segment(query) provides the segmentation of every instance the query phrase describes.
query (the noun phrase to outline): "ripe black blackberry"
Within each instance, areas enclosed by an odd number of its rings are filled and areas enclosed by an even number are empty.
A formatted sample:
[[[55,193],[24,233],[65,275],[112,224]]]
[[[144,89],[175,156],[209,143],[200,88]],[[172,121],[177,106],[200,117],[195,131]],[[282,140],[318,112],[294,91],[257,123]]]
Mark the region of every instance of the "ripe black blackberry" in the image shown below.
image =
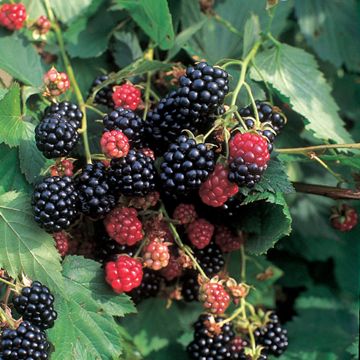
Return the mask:
[[[37,326],[42,330],[48,329],[54,327],[54,322],[57,318],[57,313],[54,309],[53,302],[54,304],[54,297],[48,288],[37,281],[33,281],[30,287],[25,287],[21,290],[21,294],[15,297],[13,301],[14,306],[17,312],[26,320]]]
[[[208,150],[205,144],[201,143],[197,144],[194,139],[190,139],[188,136],[182,135],[178,137],[177,141],[169,146],[168,151],[164,154],[163,161],[160,166],[160,178],[165,192],[172,195],[183,195],[199,188],[203,182],[214,169],[215,165],[215,155],[213,150]]]
[[[198,261],[200,265],[206,274],[207,276],[211,277],[220,272],[223,268],[225,264],[224,258],[222,253],[219,247],[212,241],[209,245],[202,249],[195,249],[194,254]]]
[[[194,325],[194,339],[187,347],[187,353],[191,359],[208,360],[217,359],[215,360],[231,359],[230,345],[235,335],[232,323],[228,322],[222,326],[220,335],[211,334],[204,323],[207,320],[209,320],[209,315],[201,314]],[[220,316],[214,319],[218,322],[223,320]]]
[[[112,108],[114,107],[114,103],[112,98],[113,90],[112,91],[113,84],[110,84],[100,89],[96,94],[94,99],[94,103],[104,105],[110,107],[108,108]],[[91,86],[90,94],[91,93],[93,92],[95,87],[99,85],[108,79],[108,75],[101,75],[97,77],[96,77]]]
[[[260,122],[264,123],[265,122],[270,122],[273,128],[277,134],[282,130],[286,123],[286,118],[279,108],[270,104],[266,102],[262,102],[256,99],[256,105],[258,112]],[[252,104],[248,106],[240,109],[239,112],[242,117],[247,117],[249,116],[255,118],[255,116]]]
[[[189,270],[181,277],[180,281],[181,285],[182,283],[181,294],[183,298],[186,302],[198,301],[200,286],[197,280],[198,275],[196,271]]]
[[[198,117],[202,115],[214,113],[223,102],[225,97],[229,90],[228,81],[228,73],[220,68],[211,66],[204,62],[199,62],[197,65],[188,67],[186,71],[186,75],[180,77],[179,82],[180,87],[178,88],[175,102],[179,107],[181,113],[185,116],[193,116]]]
[[[121,130],[127,137],[132,147],[137,147],[141,146],[144,139],[144,121],[137,115],[131,110],[119,107],[104,116],[103,121],[104,127],[104,131]]]
[[[40,330],[40,328],[28,321],[23,321],[16,330],[8,329],[2,331],[0,345],[0,352],[4,360],[25,359],[43,360],[48,359],[49,344],[46,337],[45,333]]]
[[[79,139],[79,135],[77,131],[65,117],[63,117],[59,114],[55,113],[56,114],[46,115],[44,119],[35,127],[35,137],[37,148],[43,153],[45,157],[51,159],[66,156],[74,149]]]
[[[276,314],[272,313],[269,318],[269,322],[264,326],[259,328],[254,331],[255,338],[257,344],[263,346],[265,349],[264,353],[278,357],[287,349],[288,343],[287,330],[282,327]]]
[[[107,170],[105,166],[102,162],[98,161],[91,164],[87,164],[82,170],[81,174],[77,175],[75,179],[75,183],[79,194],[81,212],[93,218],[100,218],[104,216],[114,208],[116,204],[116,201],[112,189],[109,184],[109,180]]]
[[[78,210],[79,198],[73,182],[70,177],[61,177],[55,176],[45,178],[39,183],[35,187],[32,199],[32,204],[34,211],[34,219],[39,225],[47,231],[53,233],[65,230],[78,218]]]
[[[76,130],[80,128],[83,116],[82,112],[76,104],[66,101],[65,101],[58,103],[54,103],[46,108],[45,111],[45,115],[49,116],[56,113],[60,115],[61,117],[66,119]]]
[[[118,193],[127,196],[143,196],[155,190],[156,184],[156,171],[153,159],[145,155],[143,152],[135,150],[130,150],[126,157],[111,160],[109,171],[109,185]]]
[[[157,272],[149,269],[144,269],[142,282],[141,282],[140,286],[131,291],[129,294],[134,302],[135,304],[139,304],[141,301],[151,297],[156,297],[159,292],[161,283],[161,279]]]

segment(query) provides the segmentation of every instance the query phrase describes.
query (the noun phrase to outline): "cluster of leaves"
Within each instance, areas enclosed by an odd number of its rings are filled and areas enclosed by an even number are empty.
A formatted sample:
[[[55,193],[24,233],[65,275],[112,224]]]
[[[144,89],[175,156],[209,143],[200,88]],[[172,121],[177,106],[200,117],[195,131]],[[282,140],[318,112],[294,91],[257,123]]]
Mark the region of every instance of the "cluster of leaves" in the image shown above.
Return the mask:
[[[285,109],[288,119],[287,130],[277,139],[277,146],[292,147],[323,142],[350,143],[359,137],[359,129],[355,121],[359,116],[357,79],[360,71],[360,31],[358,27],[358,4],[352,0],[342,3],[340,11],[337,3],[324,0],[284,1],[267,10],[263,0],[250,1],[226,0],[217,2],[213,8],[201,12],[200,2],[192,0],[141,0],[137,1],[79,0],[71,2],[52,0],[51,6],[64,31],[65,46],[82,92],[86,96],[93,79],[103,70],[112,74],[109,82],[131,77],[138,78],[147,73],[157,74],[169,70],[175,61],[190,62],[190,57],[203,58],[212,63],[224,63],[223,59],[238,59],[247,55],[253,44],[261,37],[269,35],[252,63],[246,80],[251,86],[256,98],[263,99],[270,95]],[[40,99],[42,75],[49,68],[48,59],[60,69],[64,69],[55,35],[50,33],[45,44],[34,44],[30,31],[12,34],[0,29],[0,223],[1,241],[0,266],[15,278],[22,272],[45,283],[56,293],[59,318],[56,327],[48,333],[55,349],[52,359],[74,358],[79,359],[144,358],[155,359],[184,359],[184,348],[191,338],[191,324],[201,311],[198,305],[173,304],[168,310],[163,299],[148,300],[140,306],[138,313],[117,319],[136,310],[126,295],[114,296],[104,283],[99,263],[79,257],[68,257],[62,264],[51,237],[39,229],[32,219],[29,196],[33,185],[51,164],[35,147],[34,128],[45,105]],[[354,241],[360,234],[359,230],[341,237],[330,228],[328,221],[329,209],[334,201],[295,193],[287,174],[292,180],[336,185],[336,181],[303,156],[279,155],[272,160],[265,175],[252,194],[247,194],[248,216],[238,220],[238,226],[249,233],[245,250],[252,255],[248,258],[247,281],[255,287],[252,303],[274,308],[276,297],[282,318],[289,320],[290,347],[283,359],[356,359],[358,321],[357,316],[359,243]],[[345,177],[360,167],[358,153],[338,154],[334,153],[323,158]],[[94,114],[89,114],[89,134],[92,153],[99,153],[98,141],[100,130]],[[25,0],[30,19],[47,13],[42,1]],[[235,254],[230,263],[230,273],[238,278],[239,266]],[[243,88],[237,106],[249,105],[250,99]],[[155,48],[156,60],[147,60],[146,50],[150,46]],[[229,67],[236,84],[238,69]]]

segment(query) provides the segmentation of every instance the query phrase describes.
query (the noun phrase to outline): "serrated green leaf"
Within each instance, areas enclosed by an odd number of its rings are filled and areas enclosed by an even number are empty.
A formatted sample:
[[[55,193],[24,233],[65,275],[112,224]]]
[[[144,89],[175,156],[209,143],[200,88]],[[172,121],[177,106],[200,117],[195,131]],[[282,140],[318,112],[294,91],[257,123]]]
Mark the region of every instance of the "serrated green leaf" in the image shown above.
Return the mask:
[[[84,347],[82,343],[79,341],[77,341],[73,348],[72,355],[71,359],[82,360],[99,360],[100,358],[94,356],[88,348]]]
[[[8,91],[8,89],[4,88],[0,88],[0,100],[3,98]]]
[[[245,24],[244,29],[243,51],[243,58],[246,56],[251,49],[255,42],[259,40],[260,36],[260,24],[258,15],[252,14]]]
[[[40,57],[35,50],[34,46],[30,42],[16,34],[9,35],[0,29],[0,68],[4,70],[16,79],[28,85],[39,87],[42,83],[42,79],[44,71],[40,59]]]
[[[62,0],[51,0],[51,6],[54,11],[56,16],[61,22],[68,23],[72,21],[88,8],[91,4],[93,0],[80,0],[65,2]]]
[[[22,271],[31,278],[46,283],[54,292],[61,292],[63,285],[61,274],[60,256],[54,245],[54,241],[52,237],[44,232],[33,220],[33,213],[30,204],[30,198],[24,194],[13,192],[9,192],[0,196],[0,232],[2,235],[1,240],[0,267],[6,269],[10,276],[16,278]]]
[[[134,61],[140,58],[143,54],[137,35],[132,32],[128,32],[123,31],[117,32],[115,34],[116,41],[114,45],[114,49],[113,53],[116,64],[121,68],[127,66]]]
[[[27,192],[30,191],[30,187],[25,178],[20,171],[20,164],[17,150],[10,148],[4,144],[0,144],[0,194],[14,190]]]
[[[28,123],[23,120],[21,114],[21,108],[20,87],[16,82],[9,90],[4,97],[0,102],[0,120],[2,125],[0,128],[0,143],[5,143],[11,147],[19,145],[25,134],[31,124]]]
[[[168,4],[166,0],[139,0],[135,1],[129,0],[114,0],[121,8],[128,10],[130,15],[134,20],[150,38],[164,50],[169,49],[173,46],[174,38],[174,33],[171,14],[170,15]]]
[[[126,313],[134,311],[134,307],[126,295],[117,295],[106,285],[101,265],[94,261],[75,256],[67,256],[63,264],[63,274],[65,287],[67,291],[67,298],[58,298],[56,308],[59,314],[56,327],[49,331],[49,336],[54,345],[56,350],[52,358],[56,360],[72,358],[73,346],[78,341],[97,359],[110,359],[117,358],[121,352],[121,340],[118,326],[112,316],[122,316]]]
[[[295,2],[296,13],[301,30],[310,46],[314,48],[317,53],[323,60],[327,60],[339,68],[344,63],[350,70],[357,71],[360,69],[360,30],[359,26],[358,5],[357,1],[351,0],[340,3],[336,1],[318,0],[304,0]],[[339,5],[341,5],[341,9],[339,12]]]
[[[326,82],[322,73],[318,70],[318,66],[313,56],[301,49],[284,44],[265,51],[257,55],[255,62],[265,80],[273,85],[276,89],[289,98],[291,105],[295,111],[305,117],[306,121],[306,129],[313,131],[315,136],[322,139],[334,141],[340,143],[352,143],[351,136],[346,132],[343,122],[338,114],[338,107],[330,93],[330,87]],[[251,76],[254,80],[263,81],[258,74],[252,67],[251,72]]]

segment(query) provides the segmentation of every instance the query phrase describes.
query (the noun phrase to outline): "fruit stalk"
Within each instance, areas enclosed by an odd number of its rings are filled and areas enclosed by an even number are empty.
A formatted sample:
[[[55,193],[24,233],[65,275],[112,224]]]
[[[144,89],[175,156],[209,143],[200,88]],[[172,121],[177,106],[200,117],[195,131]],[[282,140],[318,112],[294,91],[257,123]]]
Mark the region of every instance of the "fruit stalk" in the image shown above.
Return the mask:
[[[294,148],[280,148],[275,150],[279,153],[292,154],[301,154],[308,155],[309,152],[321,150],[336,149],[360,149],[360,143],[351,143],[349,144],[328,144],[313,146]]]

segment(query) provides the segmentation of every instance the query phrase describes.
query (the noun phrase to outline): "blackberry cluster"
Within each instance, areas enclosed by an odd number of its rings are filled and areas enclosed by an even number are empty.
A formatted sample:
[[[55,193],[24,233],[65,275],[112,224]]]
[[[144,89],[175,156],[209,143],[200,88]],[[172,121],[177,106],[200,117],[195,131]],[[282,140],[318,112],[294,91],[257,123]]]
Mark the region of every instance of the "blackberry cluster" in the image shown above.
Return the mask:
[[[104,127],[104,131],[121,130],[125,134],[128,139],[130,144],[135,147],[141,147],[143,141],[145,128],[144,121],[137,115],[131,110],[119,107],[104,116],[103,121]]]
[[[0,355],[5,360],[23,359],[44,360],[49,358],[48,354],[49,346],[45,333],[40,330],[40,328],[27,321],[23,321],[16,330],[6,329],[2,332],[0,343]]]
[[[101,218],[111,211],[116,205],[115,197],[109,184],[109,180],[107,170],[104,164],[98,161],[93,164],[88,164],[83,168],[82,173],[75,178],[76,187],[78,191],[80,202],[81,212],[93,218]]]
[[[45,111],[45,115],[50,116],[48,115],[58,114],[63,118],[67,120],[76,130],[80,128],[83,116],[82,112],[76,104],[66,101],[65,101],[58,103],[54,103],[46,108]]]
[[[143,152],[135,150],[130,150],[126,156],[121,158],[111,160],[109,172],[109,185],[118,193],[127,196],[143,196],[155,190],[156,182],[156,171],[153,159],[145,155]]]
[[[140,286],[131,291],[129,294],[134,302],[135,304],[139,304],[141,301],[151,297],[156,297],[160,290],[161,279],[157,272],[149,269],[144,269],[143,276]]]
[[[230,322],[223,325],[220,334],[211,334],[204,323],[207,320],[209,320],[209,315],[201,314],[194,326],[194,339],[187,347],[187,353],[191,359],[210,360],[217,359],[215,360],[231,359],[231,342],[235,336],[232,323]],[[216,322],[223,320],[221,317],[215,317]]]
[[[94,103],[104,105],[110,108],[114,108],[114,103],[112,97],[113,92],[112,87],[112,85],[107,85],[99,90],[96,94],[94,99]],[[96,77],[91,86],[91,88],[90,92],[92,93],[95,87],[99,85],[108,79],[108,75],[101,75],[97,77]]]
[[[54,327],[54,322],[57,318],[57,313],[54,309],[53,302],[54,304],[54,297],[48,288],[37,281],[34,281],[30,287],[25,287],[21,290],[21,294],[13,299],[13,303],[16,310],[24,319],[39,327],[42,331]]]
[[[196,271],[192,271],[190,270],[184,274],[180,280],[180,281],[182,285],[182,291],[181,289],[182,298],[187,302],[198,301],[200,286],[197,280],[198,274]]]
[[[35,127],[35,133],[36,147],[42,152],[45,157],[51,159],[66,156],[74,149],[79,139],[79,135],[76,128],[73,127],[66,117],[62,117],[59,113],[53,113],[45,116],[43,120]]]
[[[261,345],[265,348],[264,352],[270,355],[279,356],[287,349],[288,343],[287,330],[282,327],[276,314],[272,313],[270,316],[269,321],[266,325],[255,330],[254,334],[257,344]]]
[[[207,276],[211,277],[218,273],[224,268],[225,262],[223,255],[219,247],[212,241],[209,245],[202,249],[198,249],[194,250],[194,254],[198,261],[200,265],[206,274]]]
[[[246,186],[250,188],[254,187],[256,183],[258,183],[261,179],[262,175],[264,171],[264,167],[260,167],[255,163],[247,164],[243,157],[239,156],[232,161],[229,165],[229,175],[228,177],[229,181],[236,183],[239,187]]]
[[[32,205],[34,209],[34,217],[36,222],[47,231],[52,233],[67,229],[77,219],[78,213],[78,194],[71,178],[66,176],[62,177],[55,176],[45,178],[38,184],[35,187],[32,199]]]
[[[204,143],[196,144],[195,140],[191,139],[184,135],[180,135],[175,144],[171,144],[166,153],[160,167],[160,177],[164,189],[168,194],[175,195],[180,195],[198,189],[202,183],[215,168],[215,155],[213,151],[208,149]]]

